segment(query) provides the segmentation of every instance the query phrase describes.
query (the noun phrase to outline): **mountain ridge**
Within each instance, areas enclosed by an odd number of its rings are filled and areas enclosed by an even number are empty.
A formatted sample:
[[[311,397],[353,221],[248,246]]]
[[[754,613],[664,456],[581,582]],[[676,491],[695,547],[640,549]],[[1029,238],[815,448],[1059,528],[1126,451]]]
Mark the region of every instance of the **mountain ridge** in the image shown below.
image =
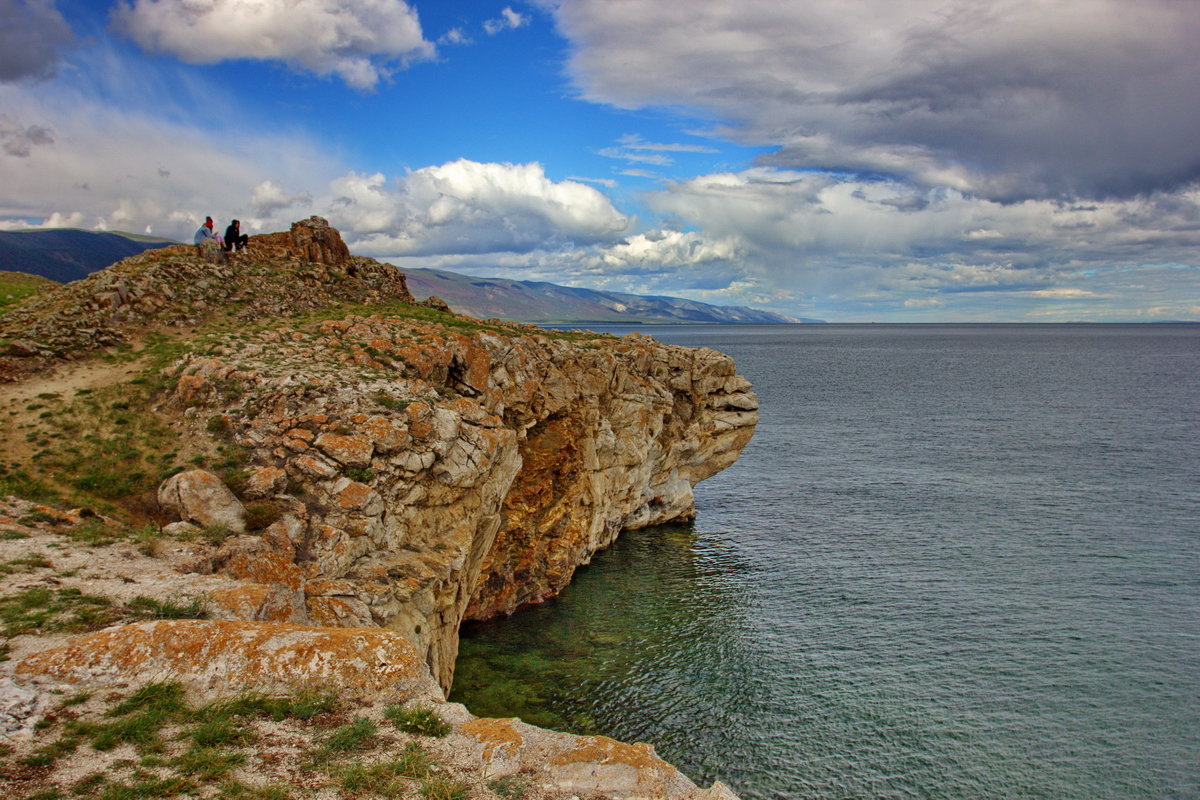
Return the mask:
[[[480,318],[496,317],[540,324],[641,322],[645,323],[816,324],[824,320],[794,317],[744,306],[721,306],[665,295],[639,295],[588,288],[569,287],[548,282],[476,277],[443,270],[401,268],[407,276],[410,289],[420,299],[436,294],[457,311]]]

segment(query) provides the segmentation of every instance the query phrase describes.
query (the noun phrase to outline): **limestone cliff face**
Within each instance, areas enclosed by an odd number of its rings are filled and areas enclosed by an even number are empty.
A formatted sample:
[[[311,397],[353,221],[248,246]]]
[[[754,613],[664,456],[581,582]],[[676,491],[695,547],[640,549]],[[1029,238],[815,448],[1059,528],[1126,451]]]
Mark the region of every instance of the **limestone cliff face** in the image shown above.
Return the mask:
[[[0,380],[12,380],[153,330],[196,329],[194,352],[170,371],[170,390],[157,410],[183,427],[186,439],[230,435],[249,455],[243,496],[272,506],[281,518],[266,530],[247,536],[241,506],[213,515],[188,510],[217,504],[213,476],[178,476],[158,493],[165,513],[206,525],[220,517],[238,537],[194,566],[240,579],[241,587],[212,598],[228,617],[343,627],[382,625],[401,633],[416,646],[443,687],[451,685],[460,622],[503,615],[555,595],[578,568],[625,529],[692,517],[694,484],[733,463],[757,424],[757,400],[728,357],[715,352],[662,345],[649,337],[548,332],[531,326],[463,318],[415,303],[398,269],[350,253],[336,230],[317,216],[292,224],[290,231],[251,237],[249,250],[225,258],[182,246],[150,251],[33,300],[0,320],[8,350],[0,357]]]
[[[215,556],[216,567],[292,595],[286,603],[271,593],[274,617],[329,626],[383,625],[412,640],[444,687],[451,683],[461,620],[493,618],[554,595],[568,583],[575,569],[625,529],[692,517],[694,484],[733,463],[757,422],[756,399],[730,359],[713,351],[665,346],[646,336],[554,338],[522,329],[460,323],[457,327],[410,318],[350,317],[321,323],[311,330],[272,331],[182,363],[170,403],[198,422],[219,410],[254,456],[248,492],[275,499],[288,513],[263,536],[242,538]]]

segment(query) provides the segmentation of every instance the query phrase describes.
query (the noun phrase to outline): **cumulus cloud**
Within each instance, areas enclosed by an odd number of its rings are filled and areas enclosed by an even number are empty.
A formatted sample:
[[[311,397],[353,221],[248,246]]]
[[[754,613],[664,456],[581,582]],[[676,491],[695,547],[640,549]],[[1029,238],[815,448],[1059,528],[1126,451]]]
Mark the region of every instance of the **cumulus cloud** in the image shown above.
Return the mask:
[[[935,0],[855,0],[813,0],[803,3],[709,1],[669,4],[653,0],[562,0],[552,5],[560,31],[574,43],[569,70],[584,97],[629,108],[660,105],[703,109],[727,122],[713,131],[749,144],[777,147],[762,163],[785,168],[824,168],[893,176],[1004,201],[1033,198],[1122,197],[1176,188],[1200,178],[1200,61],[1194,55],[1200,23],[1194,4],[1177,0],[1062,0],[1058,2]]]
[[[337,75],[354,88],[371,89],[396,67],[434,56],[434,46],[424,38],[416,11],[400,0],[175,0],[121,0],[113,13],[114,25],[146,50],[172,54],[190,63],[207,64],[238,58],[273,60],[320,75]]]
[[[510,7],[505,7],[502,11],[500,17],[484,21],[483,26],[486,33],[490,35],[494,35],[503,31],[523,27],[529,23],[529,18],[515,11]]]
[[[280,210],[301,206],[308,206],[312,204],[312,195],[306,191],[288,194],[282,187],[270,180],[266,180],[254,187],[251,195],[250,204],[259,213],[269,215]]]
[[[331,219],[353,235],[363,253],[382,255],[425,255],[447,253],[527,252],[538,248],[579,245],[619,239],[628,229],[632,219],[620,213],[600,191],[575,181],[555,182],[547,178],[540,164],[479,163],[463,159],[445,164],[421,168],[389,182],[383,174],[348,174],[332,182]]]
[[[1013,309],[1006,302],[1097,300],[1157,292],[1170,299],[1163,282],[1185,283],[1184,274],[1195,280],[1194,254],[1200,245],[1200,190],[1156,193],[1141,197],[1082,203],[1041,200],[1002,203],[944,188],[922,188],[894,180],[865,180],[825,173],[756,168],[734,173],[719,173],[668,184],[646,197],[652,211],[687,220],[705,241],[723,241],[735,254],[744,278],[757,288],[825,298],[828,311],[884,314],[899,309],[963,308],[973,304],[1001,317]],[[1148,285],[1120,292],[1103,283],[1124,270],[1151,271]],[[1147,260],[1181,265],[1173,272],[1146,267]],[[1178,308],[1179,298],[1161,305]]]
[[[72,32],[51,0],[0,0],[0,61],[0,82],[45,78],[52,74],[58,59],[58,51],[73,39]]]

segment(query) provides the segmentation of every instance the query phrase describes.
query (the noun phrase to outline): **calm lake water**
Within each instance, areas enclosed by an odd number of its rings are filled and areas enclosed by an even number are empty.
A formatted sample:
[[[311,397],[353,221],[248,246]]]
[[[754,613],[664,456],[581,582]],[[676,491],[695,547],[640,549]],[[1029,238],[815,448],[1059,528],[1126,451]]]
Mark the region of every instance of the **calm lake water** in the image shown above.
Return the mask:
[[[676,326],[647,329],[664,342],[716,348],[733,356],[760,396],[762,422],[737,465],[698,486],[695,527],[629,532],[582,570],[561,597],[525,613],[465,630],[453,697],[484,715],[515,716],[550,727],[648,742],[700,784],[721,778],[747,800],[770,798],[1200,798],[1200,326],[813,325],[809,326]]]

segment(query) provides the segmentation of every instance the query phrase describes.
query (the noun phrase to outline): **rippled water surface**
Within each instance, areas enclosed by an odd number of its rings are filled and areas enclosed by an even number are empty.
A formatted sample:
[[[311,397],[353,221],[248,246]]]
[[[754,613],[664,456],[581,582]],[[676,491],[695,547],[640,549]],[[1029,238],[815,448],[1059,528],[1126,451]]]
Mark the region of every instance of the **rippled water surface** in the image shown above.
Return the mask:
[[[536,724],[648,742],[700,783],[723,779],[745,798],[1200,798],[1200,326],[878,326],[655,327],[663,342],[712,347],[732,355],[761,396],[762,423],[737,465],[698,486],[696,526],[629,532],[585,569],[559,598],[514,618],[465,630],[454,696],[480,714],[518,716]]]

